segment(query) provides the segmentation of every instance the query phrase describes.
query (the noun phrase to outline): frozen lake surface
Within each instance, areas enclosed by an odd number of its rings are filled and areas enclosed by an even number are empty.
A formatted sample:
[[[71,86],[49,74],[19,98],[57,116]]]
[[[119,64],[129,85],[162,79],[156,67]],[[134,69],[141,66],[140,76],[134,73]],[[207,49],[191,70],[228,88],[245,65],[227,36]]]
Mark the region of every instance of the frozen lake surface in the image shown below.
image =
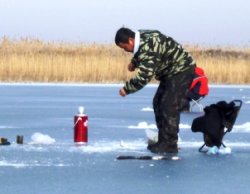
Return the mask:
[[[181,149],[178,155],[182,159],[177,161],[144,161],[138,160],[118,161],[114,158],[119,155],[150,155],[146,148],[145,128],[155,128],[154,116],[152,110],[152,99],[157,86],[148,86],[137,93],[123,98],[118,95],[119,85],[76,85],[36,84],[0,84],[0,137],[6,137],[11,142],[11,146],[0,146],[0,193],[13,194],[42,194],[46,193],[57,194],[76,194],[80,193],[97,194],[141,194],[162,193],[175,194],[179,193],[194,194],[250,193],[249,187],[250,177],[250,119],[249,115],[250,109],[250,86],[211,86],[209,95],[201,102],[205,106],[223,100],[229,101],[237,99],[243,100],[243,105],[232,132],[225,136],[224,143],[232,149],[232,153],[225,155],[207,155],[198,152],[198,148],[203,144],[202,133],[193,133],[190,128],[193,119],[203,114],[201,113],[183,113],[181,117],[179,146]],[[84,106],[89,117],[89,141],[87,146],[76,146],[73,142],[73,117],[77,112],[78,106]],[[50,141],[45,140],[43,144],[39,144],[31,138],[37,133],[48,135]],[[17,135],[24,135],[24,145],[19,145],[15,143]]]

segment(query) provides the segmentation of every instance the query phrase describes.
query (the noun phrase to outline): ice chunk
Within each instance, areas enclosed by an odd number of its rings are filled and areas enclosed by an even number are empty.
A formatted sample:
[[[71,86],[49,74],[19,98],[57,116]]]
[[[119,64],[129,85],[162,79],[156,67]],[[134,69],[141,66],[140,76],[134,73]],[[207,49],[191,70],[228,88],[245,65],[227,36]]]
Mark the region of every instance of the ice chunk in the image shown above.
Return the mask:
[[[214,147],[209,148],[207,152],[208,155],[214,155],[218,153],[219,153],[219,148],[216,146],[212,146]]]
[[[128,126],[128,128],[133,129],[156,129],[156,125],[154,124],[149,124],[146,122],[140,122],[140,124],[139,122],[137,126]]]
[[[154,111],[153,108],[147,107],[143,108],[142,107],[141,111],[150,112],[150,111]]]
[[[43,144],[48,145],[46,144],[51,144],[55,143],[55,139],[50,137],[49,135],[44,134],[37,132],[35,133],[31,136],[32,141],[31,144]]]
[[[214,147],[209,148],[207,152],[208,155],[212,155],[219,154],[223,155],[227,154],[231,154],[231,148],[227,147],[223,148],[225,147],[218,148],[217,146],[212,146]]]
[[[223,148],[220,148],[219,150],[219,154],[231,154],[231,148],[227,147]]]
[[[147,129],[145,130],[147,138],[154,143],[158,142],[158,131],[154,130]]]
[[[244,123],[240,125],[235,125],[233,128],[232,132],[250,132],[250,122],[245,122],[247,123]]]

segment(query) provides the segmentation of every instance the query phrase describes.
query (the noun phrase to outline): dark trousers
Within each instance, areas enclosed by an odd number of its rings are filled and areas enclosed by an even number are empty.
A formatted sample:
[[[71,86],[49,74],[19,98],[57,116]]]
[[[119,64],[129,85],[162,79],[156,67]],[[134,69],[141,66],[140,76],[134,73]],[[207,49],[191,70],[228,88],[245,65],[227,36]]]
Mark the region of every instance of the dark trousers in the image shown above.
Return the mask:
[[[182,109],[187,103],[187,96],[190,86],[192,82],[194,70],[193,67],[188,70],[173,77],[168,79],[162,79],[157,90],[153,100],[153,105],[155,116],[156,124],[158,128],[159,132],[158,138],[158,142],[164,142],[170,145],[176,145],[178,140],[179,125],[180,119],[180,113]]]

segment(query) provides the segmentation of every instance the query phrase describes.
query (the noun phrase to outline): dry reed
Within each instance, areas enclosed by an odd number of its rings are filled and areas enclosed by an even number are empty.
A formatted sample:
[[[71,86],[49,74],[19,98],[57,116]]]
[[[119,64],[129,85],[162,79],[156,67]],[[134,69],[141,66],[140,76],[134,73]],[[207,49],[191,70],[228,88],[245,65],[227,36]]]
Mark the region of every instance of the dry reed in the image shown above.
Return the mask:
[[[82,82],[95,83],[99,82],[106,83],[119,83],[128,79],[134,75],[127,71],[127,66],[132,55],[125,52],[113,45],[85,44],[56,43],[54,42],[43,42],[39,40],[30,39],[11,40],[5,37],[0,40],[0,80],[4,82]],[[237,84],[250,84],[250,66],[249,62],[250,58],[250,48],[205,48],[194,46],[186,46],[187,50],[192,54],[196,61],[198,66],[203,67],[209,79],[210,83]]]

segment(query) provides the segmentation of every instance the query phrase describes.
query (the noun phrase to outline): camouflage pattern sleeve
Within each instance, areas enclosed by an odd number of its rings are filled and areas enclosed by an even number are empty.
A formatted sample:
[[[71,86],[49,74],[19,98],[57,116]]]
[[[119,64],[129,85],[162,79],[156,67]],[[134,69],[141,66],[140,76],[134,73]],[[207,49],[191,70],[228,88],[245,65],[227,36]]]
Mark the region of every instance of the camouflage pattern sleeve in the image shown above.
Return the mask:
[[[154,75],[154,71],[153,68],[145,68],[145,66],[141,66],[138,71],[137,75],[125,83],[124,90],[125,90],[127,94],[133,93],[139,90],[145,86],[151,80]]]
[[[144,87],[147,83],[151,81],[155,74],[155,69],[157,66],[156,64],[161,60],[159,56],[154,52],[149,50],[149,47],[145,47],[147,48],[143,48],[144,51],[140,53],[140,54],[137,59],[136,55],[131,61],[135,66],[138,70],[138,71],[137,75],[125,83],[124,90],[125,90],[127,94],[133,93],[139,90]]]

